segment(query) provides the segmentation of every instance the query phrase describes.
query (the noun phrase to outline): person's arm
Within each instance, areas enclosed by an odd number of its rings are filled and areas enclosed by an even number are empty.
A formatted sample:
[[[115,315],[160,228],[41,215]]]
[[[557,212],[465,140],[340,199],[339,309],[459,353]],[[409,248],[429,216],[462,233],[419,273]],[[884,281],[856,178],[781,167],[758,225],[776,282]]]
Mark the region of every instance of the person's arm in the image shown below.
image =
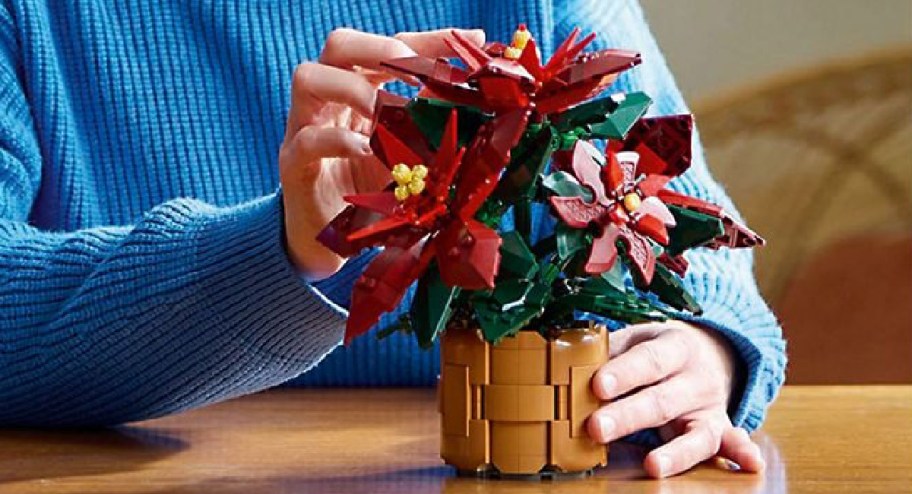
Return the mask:
[[[12,18],[0,7],[0,331],[0,426],[111,424],[159,416],[273,386],[309,369],[342,340],[345,313],[311,284],[303,281],[288,259],[283,242],[283,216],[280,192],[232,207],[215,207],[195,200],[175,199],[153,208],[133,225],[94,228],[67,232],[45,231],[30,224],[32,209],[42,183],[44,155],[21,78],[21,58]],[[331,290],[334,277],[319,284]],[[362,269],[355,261],[343,271]]]

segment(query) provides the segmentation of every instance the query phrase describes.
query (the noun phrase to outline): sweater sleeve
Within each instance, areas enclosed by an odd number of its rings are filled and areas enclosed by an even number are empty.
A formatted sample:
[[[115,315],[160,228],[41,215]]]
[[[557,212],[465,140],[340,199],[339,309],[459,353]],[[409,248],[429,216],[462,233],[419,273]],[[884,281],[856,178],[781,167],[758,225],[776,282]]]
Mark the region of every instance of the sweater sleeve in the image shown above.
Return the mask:
[[[753,252],[747,249],[711,251],[707,249],[698,249],[685,254],[691,265],[685,280],[686,285],[704,308],[702,316],[689,318],[694,322],[718,331],[727,338],[739,356],[744,371],[737,395],[733,397],[731,417],[734,424],[752,431],[760,426],[770,403],[774,400],[783,382],[786,362],[785,343],[777,320],[760,295],[753,274]],[[644,91],[656,100],[649,113],[657,115],[685,113],[689,111],[644,18],[641,8],[635,0],[606,1],[602,0],[558,0],[554,9],[555,43],[565,38],[576,25],[599,34],[592,49],[621,48],[641,51],[643,59],[642,65],[624,73],[613,87],[614,91]],[[715,203],[738,216],[736,209],[720,185],[713,180],[707,166],[698,133],[695,133],[693,164],[689,171],[671,183],[671,188]]]
[[[22,78],[22,68],[11,19],[0,6],[0,425],[104,425],[151,418],[274,386],[309,369],[341,341],[345,313],[314,285],[299,279],[284,250],[280,191],[233,207],[217,207],[194,200],[175,199],[149,210],[134,225],[47,232],[28,223],[42,181],[43,161]],[[350,269],[361,269],[356,261]]]

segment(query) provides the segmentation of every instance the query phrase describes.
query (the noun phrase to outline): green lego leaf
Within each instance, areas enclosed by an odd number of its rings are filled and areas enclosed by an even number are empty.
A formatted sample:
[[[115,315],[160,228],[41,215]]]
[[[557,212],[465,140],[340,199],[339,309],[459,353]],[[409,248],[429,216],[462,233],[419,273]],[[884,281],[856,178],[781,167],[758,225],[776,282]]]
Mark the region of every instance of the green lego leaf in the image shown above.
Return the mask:
[[[556,248],[559,260],[563,262],[567,261],[576,254],[587,249],[589,244],[586,237],[586,231],[582,229],[572,228],[563,223],[557,223],[555,227]]]
[[[550,174],[544,177],[542,184],[546,189],[556,196],[567,197],[580,197],[585,201],[590,203],[593,199],[593,195],[590,189],[579,183],[571,174],[561,171]]]
[[[458,144],[463,147],[473,139],[479,128],[491,118],[474,107],[453,104],[442,100],[418,97],[411,100],[406,106],[413,120],[434,148],[438,147],[452,108],[457,109]]]
[[[677,256],[688,249],[704,245],[725,232],[721,219],[703,213],[668,204],[668,208],[675,218],[677,225],[669,230],[669,242],[665,249],[669,256]]]
[[[446,326],[453,309],[453,303],[460,293],[460,288],[452,287],[443,282],[436,265],[432,265],[419,280],[410,311],[411,327],[421,348],[430,348],[439,334]]]
[[[554,119],[554,125],[560,133],[573,132],[576,128],[603,121],[613,112],[618,108],[619,104],[615,98],[611,97],[603,98],[583,103],[566,110]]]
[[[661,301],[678,310],[685,310],[698,315],[703,311],[697,302],[693,297],[686,289],[681,279],[667,268],[664,265],[656,264],[655,274],[649,287],[649,291],[657,295]]]
[[[623,263],[616,260],[611,269],[602,273],[601,278],[608,282],[611,286],[619,291],[626,291],[625,276],[626,271],[625,271]]]
[[[623,101],[619,102],[617,108],[602,122],[591,124],[589,128],[589,138],[621,140],[625,138],[630,129],[635,125],[638,120],[644,116],[652,102],[651,98],[644,93],[640,92],[625,94]]]
[[[558,144],[556,134],[552,126],[535,126],[526,131],[520,141],[511,151],[511,159],[492,196],[497,198],[505,204],[510,205],[532,200],[535,196],[536,186],[541,174],[544,170]]]
[[[494,344],[498,343],[502,338],[514,335],[537,317],[541,316],[550,298],[550,291],[548,286],[543,284],[519,280],[508,280],[490,292],[477,292],[472,298],[475,314],[483,335],[486,340]]]
[[[549,307],[554,317],[558,318],[568,314],[572,314],[574,310],[579,310],[628,323],[635,323],[659,320],[666,320],[668,316],[667,312],[647,299],[641,297],[637,292],[630,290],[619,290],[606,280],[600,277],[578,278],[571,281],[569,293],[556,297]]]
[[[501,234],[502,242],[500,249],[501,257],[499,272],[499,277],[508,278],[513,278],[530,279],[537,274],[539,267],[535,256],[521,234],[515,230]]]

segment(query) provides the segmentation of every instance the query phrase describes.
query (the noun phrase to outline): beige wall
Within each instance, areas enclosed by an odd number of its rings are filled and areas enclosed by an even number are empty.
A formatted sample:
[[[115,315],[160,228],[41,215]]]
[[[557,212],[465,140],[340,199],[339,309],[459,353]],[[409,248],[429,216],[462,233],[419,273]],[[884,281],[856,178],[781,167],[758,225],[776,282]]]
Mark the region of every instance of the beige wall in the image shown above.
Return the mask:
[[[682,89],[693,105],[718,93],[786,71],[817,63],[876,51],[903,44],[912,44],[912,0],[641,0],[652,28]]]

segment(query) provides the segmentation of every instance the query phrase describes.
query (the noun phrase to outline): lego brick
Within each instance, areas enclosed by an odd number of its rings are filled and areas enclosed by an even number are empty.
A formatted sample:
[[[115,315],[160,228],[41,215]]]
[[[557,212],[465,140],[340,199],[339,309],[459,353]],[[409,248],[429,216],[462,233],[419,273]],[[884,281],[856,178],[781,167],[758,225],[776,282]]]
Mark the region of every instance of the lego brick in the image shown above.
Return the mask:
[[[504,338],[498,345],[493,347],[491,351],[491,384],[505,384],[542,385],[547,383],[547,343],[537,332],[527,331],[521,331],[512,337]]]
[[[599,326],[591,326],[587,329],[571,330],[564,331],[554,340],[549,342],[550,350],[550,377],[549,384],[556,385],[571,385],[571,371],[575,366],[586,365],[600,365],[607,362],[608,353],[607,334],[604,326]]]
[[[491,455],[490,446],[490,426],[487,420],[471,420],[468,426],[469,432],[467,436],[459,436],[441,435],[441,456],[446,463],[462,471],[477,471],[485,468],[490,462]]]
[[[599,408],[600,402],[591,391],[591,378],[601,365],[572,366],[570,373],[570,406],[569,417],[571,437],[588,437],[585,431],[585,422],[591,413]]]
[[[571,427],[570,421],[564,420],[550,422],[550,454],[549,463],[559,468],[564,472],[583,471],[599,466],[607,466],[607,446],[596,443],[587,437],[571,437],[570,431]]]
[[[471,385],[471,418],[474,420],[478,420],[483,419],[483,385]]]
[[[471,399],[469,393],[469,384],[468,380],[469,370],[467,366],[447,364],[442,368],[442,406],[446,412],[442,417],[442,430],[444,435],[451,435],[469,437],[469,420],[471,412]]]
[[[569,416],[569,390],[567,385],[558,385],[553,386],[555,393],[555,410],[554,414],[555,420],[568,420]],[[569,431],[568,436],[569,438]]]
[[[490,384],[490,345],[486,344],[476,330],[453,328],[446,331],[446,337],[441,339],[441,357],[442,365],[455,364],[467,366],[469,370],[469,384],[474,385]]]
[[[501,385],[493,384],[484,387],[484,414],[486,420],[501,422],[527,422],[548,421],[554,418],[554,388],[546,385]]]
[[[490,426],[491,440],[491,463],[503,474],[527,474],[539,472],[548,462],[548,424],[543,422],[535,423],[501,423],[491,422]]]

